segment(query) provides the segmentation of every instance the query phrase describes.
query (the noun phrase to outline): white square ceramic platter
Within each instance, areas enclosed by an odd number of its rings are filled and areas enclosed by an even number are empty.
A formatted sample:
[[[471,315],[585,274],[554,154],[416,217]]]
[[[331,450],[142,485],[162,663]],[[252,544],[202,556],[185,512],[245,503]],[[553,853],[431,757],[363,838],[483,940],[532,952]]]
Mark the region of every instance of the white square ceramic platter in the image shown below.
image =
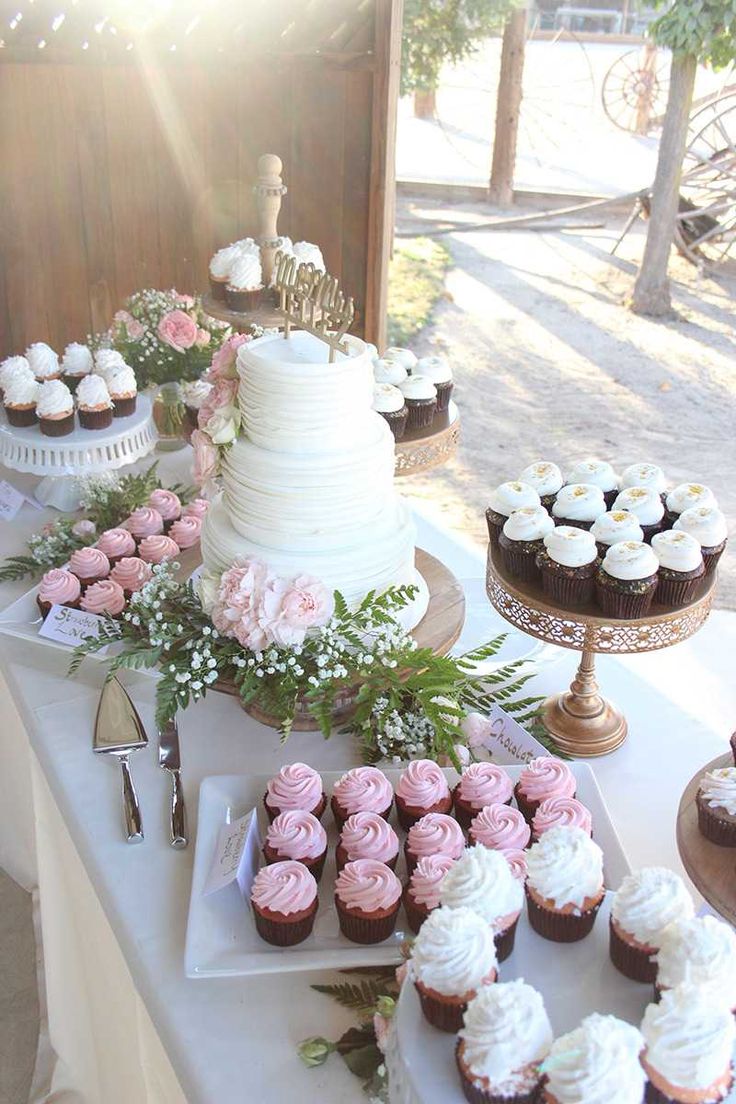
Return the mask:
[[[40,636],[39,631],[43,622],[37,603],[38,584],[30,589],[0,613],[0,633],[24,640],[29,640],[43,646],[66,652],[71,660],[74,648],[64,643]],[[110,652],[108,651],[100,655],[93,653],[92,658],[99,660],[110,659]]]
[[[202,893],[210,870],[220,827],[257,807],[262,839],[269,824],[262,802],[269,776],[222,775],[205,778],[201,784],[195,856],[185,950],[185,970],[188,977],[194,978],[377,965],[400,960],[400,945],[410,933],[401,908],[393,937],[373,947],[354,944],[340,933],[334,900],[336,830],[329,806],[322,819],[328,835],[328,855],[320,885],[319,908],[313,932],[303,943],[291,948],[277,948],[265,942],[257,934],[252,914],[235,883],[204,898]],[[604,873],[606,885],[615,890],[630,868],[589,764],[570,763],[577,780],[577,796],[592,812],[594,837],[604,851]],[[325,792],[330,795],[341,772],[321,772]],[[386,775],[395,787],[401,771],[387,768]],[[399,878],[406,880],[403,852],[396,867]],[[505,768],[515,782],[523,768],[519,765]],[[459,778],[454,770],[445,770],[451,788]],[[403,848],[404,832],[397,826],[394,812],[391,819]]]

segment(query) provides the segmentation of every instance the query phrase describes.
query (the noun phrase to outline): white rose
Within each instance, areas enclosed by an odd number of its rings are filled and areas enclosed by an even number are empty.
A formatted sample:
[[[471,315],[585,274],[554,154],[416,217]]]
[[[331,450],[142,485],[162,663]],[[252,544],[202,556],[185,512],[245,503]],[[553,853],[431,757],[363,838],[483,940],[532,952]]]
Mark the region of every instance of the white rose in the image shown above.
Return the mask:
[[[237,437],[238,427],[237,416],[234,407],[225,407],[213,414],[206,424],[205,431],[215,445],[223,445],[231,443]]]
[[[197,584],[197,591],[204,611],[209,614],[214,606],[218,595],[220,579],[218,575],[208,572],[204,572],[200,577]]]

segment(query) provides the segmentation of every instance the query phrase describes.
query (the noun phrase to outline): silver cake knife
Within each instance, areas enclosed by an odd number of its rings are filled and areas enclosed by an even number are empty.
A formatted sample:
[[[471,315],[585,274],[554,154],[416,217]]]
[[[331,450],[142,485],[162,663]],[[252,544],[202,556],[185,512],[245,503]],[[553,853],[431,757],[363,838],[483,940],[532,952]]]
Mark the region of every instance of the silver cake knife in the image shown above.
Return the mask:
[[[144,837],[140,809],[129,766],[129,755],[134,751],[147,746],[148,739],[138,714],[131,700],[117,678],[113,677],[104,686],[99,702],[95,724],[93,746],[94,753],[112,755],[118,759],[121,765],[123,778],[123,800],[127,841],[131,843],[141,842]]]
[[[180,850],[188,845],[186,813],[180,777],[180,749],[177,722],[172,718],[159,731],[159,766],[170,773],[172,780],[172,791],[170,817],[171,830],[170,839],[172,847]]]

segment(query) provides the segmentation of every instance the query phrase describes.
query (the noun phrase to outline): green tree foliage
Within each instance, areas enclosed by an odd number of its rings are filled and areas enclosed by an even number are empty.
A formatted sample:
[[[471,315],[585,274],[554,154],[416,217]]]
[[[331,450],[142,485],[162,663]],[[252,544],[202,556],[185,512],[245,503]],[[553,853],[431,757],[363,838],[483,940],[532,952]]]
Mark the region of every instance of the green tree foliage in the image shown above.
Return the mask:
[[[717,69],[725,67],[736,59],[736,0],[677,0],[650,26],[650,33],[658,45],[668,48],[676,55],[693,55],[702,63],[708,63]],[[664,6],[665,0],[660,0],[659,6]]]
[[[404,10],[401,94],[437,89],[442,65],[446,62],[457,63],[472,54],[482,40],[501,31],[511,10],[516,6],[513,0],[405,0]]]

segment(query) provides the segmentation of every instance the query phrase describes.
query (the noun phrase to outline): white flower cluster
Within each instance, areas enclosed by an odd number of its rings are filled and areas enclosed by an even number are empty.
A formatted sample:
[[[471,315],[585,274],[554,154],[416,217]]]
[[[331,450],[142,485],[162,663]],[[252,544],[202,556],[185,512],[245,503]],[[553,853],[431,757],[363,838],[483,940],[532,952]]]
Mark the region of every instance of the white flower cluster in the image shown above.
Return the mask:
[[[396,709],[390,709],[388,698],[376,698],[372,712],[374,723],[376,746],[382,757],[397,764],[412,758],[421,758],[431,751],[435,734],[434,726],[424,713],[409,711],[401,713]]]
[[[87,510],[96,505],[104,504],[108,501],[110,493],[120,487],[120,476],[115,472],[104,472],[99,474],[82,477],[79,481],[80,485],[80,504],[83,509]]]

